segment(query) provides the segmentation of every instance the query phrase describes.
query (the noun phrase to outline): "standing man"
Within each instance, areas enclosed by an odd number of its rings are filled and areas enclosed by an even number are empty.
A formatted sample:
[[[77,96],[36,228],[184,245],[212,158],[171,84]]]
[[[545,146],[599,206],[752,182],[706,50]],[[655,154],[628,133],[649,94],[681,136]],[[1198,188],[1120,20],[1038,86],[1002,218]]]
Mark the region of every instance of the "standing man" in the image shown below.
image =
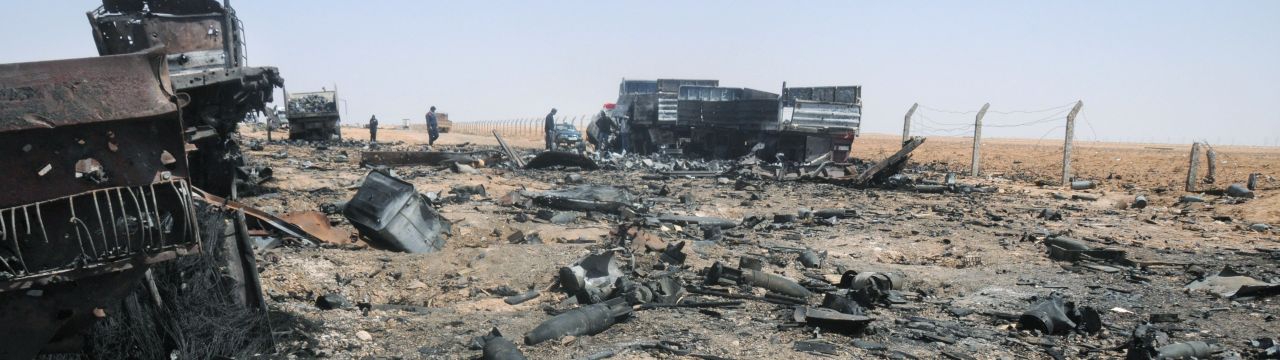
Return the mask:
[[[429,111],[426,115],[426,119],[429,135],[429,147],[433,146],[435,141],[439,138],[438,124],[436,115],[435,111],[437,107],[431,106]]]
[[[631,127],[629,123],[629,119],[624,119],[619,125],[619,146],[622,154],[626,154],[630,151],[631,131]]]
[[[370,137],[370,144],[376,143],[376,137],[378,126],[378,121],[375,114],[369,121],[368,126]]]
[[[545,118],[546,150],[554,150],[554,132],[555,122],[554,117],[557,111],[554,107],[550,112]]]

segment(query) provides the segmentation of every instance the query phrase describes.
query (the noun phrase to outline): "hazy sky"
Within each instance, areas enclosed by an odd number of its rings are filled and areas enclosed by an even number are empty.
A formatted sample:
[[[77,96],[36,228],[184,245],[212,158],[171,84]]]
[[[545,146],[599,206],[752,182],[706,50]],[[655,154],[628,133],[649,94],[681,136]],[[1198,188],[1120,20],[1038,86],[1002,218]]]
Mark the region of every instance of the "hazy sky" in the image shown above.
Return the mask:
[[[603,103],[614,101],[621,78],[718,78],[723,85],[778,92],[783,81],[795,86],[861,84],[864,88],[864,132],[900,133],[904,113],[914,101],[938,110],[974,111],[987,101],[992,105],[986,124],[1010,124],[1062,117],[1054,113],[994,113],[1052,108],[1082,99],[1085,103],[1077,139],[1179,142],[1201,139],[1220,144],[1280,144],[1280,1],[988,1],[974,2],[602,1],[549,2],[449,1],[233,1],[246,27],[251,65],[279,66],[290,91],[309,91],[336,84],[346,104],[344,122],[364,122],[373,113],[387,125],[405,117],[418,122],[432,104],[458,121],[542,116],[553,106],[570,115],[594,113]],[[92,0],[8,1],[0,19],[0,63],[97,55],[84,12],[101,4]],[[919,129],[936,134],[966,133],[973,116],[923,109]],[[1061,137],[1058,120],[1032,126],[984,128],[984,136]]]

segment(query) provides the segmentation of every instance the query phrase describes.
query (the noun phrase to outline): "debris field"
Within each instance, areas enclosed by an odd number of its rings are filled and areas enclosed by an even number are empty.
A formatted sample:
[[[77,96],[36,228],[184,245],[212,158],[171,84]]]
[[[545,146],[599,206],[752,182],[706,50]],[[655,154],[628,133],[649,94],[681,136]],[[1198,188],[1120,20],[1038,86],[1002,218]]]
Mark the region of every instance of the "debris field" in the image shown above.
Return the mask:
[[[1250,358],[1273,356],[1280,274],[1280,244],[1273,229],[1275,180],[1266,179],[1246,197],[1211,191],[1191,194],[1176,188],[1177,180],[1086,174],[1091,180],[1078,186],[1037,185],[1033,179],[1002,168],[982,177],[947,175],[964,165],[942,162],[936,152],[962,140],[929,139],[897,175],[873,185],[851,185],[815,176],[778,177],[763,165],[650,156],[595,155],[596,170],[560,165],[533,170],[516,168],[492,136],[461,133],[441,137],[433,153],[481,154],[461,160],[387,166],[361,163],[361,152],[370,151],[358,128],[339,142],[266,142],[262,132],[245,128],[241,130],[251,167],[271,168],[270,177],[240,195],[243,203],[274,214],[324,213],[326,238],[319,242],[263,231],[253,238],[278,356],[302,358],[690,358],[891,358],[922,359],[1183,357]],[[414,253],[388,250],[387,239],[366,237],[343,212],[371,172],[407,182],[449,226],[440,250]],[[422,152],[426,133],[386,129],[377,151]],[[893,141],[872,137],[855,145],[853,157],[872,163],[892,154]],[[506,138],[512,152],[528,163],[541,138]],[[1276,154],[1239,152],[1240,164],[1274,164]],[[995,156],[1017,158],[998,149]]]

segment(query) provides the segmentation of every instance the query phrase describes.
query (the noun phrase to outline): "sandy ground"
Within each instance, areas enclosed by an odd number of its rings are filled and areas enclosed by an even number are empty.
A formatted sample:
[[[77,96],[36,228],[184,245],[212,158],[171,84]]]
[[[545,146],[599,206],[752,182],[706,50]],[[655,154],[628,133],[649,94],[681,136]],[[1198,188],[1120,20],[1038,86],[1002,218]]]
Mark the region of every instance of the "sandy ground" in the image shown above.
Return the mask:
[[[1178,313],[1182,322],[1165,325],[1175,341],[1212,340],[1240,353],[1245,339],[1276,336],[1275,316],[1280,310],[1274,298],[1236,302],[1182,289],[1185,284],[1226,264],[1265,281],[1280,279],[1273,251],[1280,248],[1276,233],[1249,231],[1252,222],[1280,224],[1276,177],[1280,150],[1220,147],[1219,188],[1254,171],[1266,177],[1256,199],[1236,204],[1209,195],[1206,203],[1178,204],[1189,150],[1184,146],[1076,143],[1076,175],[1101,182],[1100,188],[1083,192],[1035,186],[1034,181],[1060,177],[1061,154],[1052,145],[1020,140],[990,139],[985,148],[983,177],[961,176],[961,183],[996,187],[998,193],[922,194],[889,190],[863,190],[818,183],[757,181],[762,191],[740,191],[711,179],[643,180],[647,170],[578,172],[590,183],[620,186],[651,200],[663,186],[693,198],[690,204],[657,201],[649,212],[739,218],[822,208],[847,208],[860,214],[833,225],[789,224],[773,227],[732,229],[742,238],[714,243],[700,243],[700,232],[673,226],[649,229],[667,241],[690,241],[683,277],[694,279],[715,261],[736,265],[741,255],[760,255],[770,260],[765,270],[795,279],[838,276],[842,269],[901,272],[907,279],[908,304],[870,311],[876,319],[868,332],[855,337],[784,325],[791,316],[789,307],[753,301],[732,308],[644,310],[601,334],[520,347],[531,358],[583,358],[601,351],[623,349],[618,359],[687,358],[662,351],[625,348],[629,342],[663,340],[677,342],[692,353],[739,359],[816,357],[793,349],[796,341],[818,339],[834,344],[837,358],[940,358],[942,351],[974,358],[1049,358],[1048,351],[1060,351],[1069,358],[1116,358],[1135,325],[1158,313]],[[496,327],[515,341],[548,317],[547,308],[563,309],[564,293],[546,292],[533,301],[513,306],[502,302],[501,289],[545,289],[552,283],[557,269],[606,246],[619,218],[585,214],[570,225],[517,221],[518,210],[495,200],[514,189],[544,190],[562,187],[566,172],[481,168],[478,174],[459,174],[440,167],[396,167],[397,175],[413,183],[420,192],[445,192],[455,184],[484,184],[489,196],[441,207],[441,213],[454,222],[455,232],[442,252],[408,255],[359,246],[283,246],[259,254],[261,273],[284,356],[302,358],[477,358],[481,354],[469,342]],[[269,144],[248,154],[250,161],[273,167],[276,178],[247,202],[271,212],[319,210],[322,205],[350,199],[366,170],[358,165],[360,145]],[[1021,313],[1037,297],[1060,291],[1073,301],[1102,310],[1106,327],[1097,335],[1041,336],[1014,329],[1013,322],[980,312]],[[1085,239],[1093,246],[1126,250],[1128,258],[1146,264],[1114,273],[1090,270],[1050,260],[1034,234],[1048,231]],[[940,179],[943,169],[967,173],[969,139],[932,137],[915,153],[911,174]],[[354,302],[413,306],[417,310],[320,310],[314,305],[317,295],[339,293]],[[876,161],[896,149],[898,137],[869,135],[855,141],[854,157]],[[475,133],[444,133],[436,149],[490,149],[497,141]],[[421,149],[427,134],[383,128],[378,134],[384,148]],[[816,249],[830,254],[822,269],[802,269],[781,247]],[[924,320],[963,330],[950,342],[929,340],[909,324]],[[512,132],[506,141],[527,152],[542,146],[537,134]],[[510,244],[505,238],[516,231],[539,232],[545,244]],[[1147,194],[1153,205],[1144,209],[1126,208],[1134,195]],[[1098,201],[1059,200],[1051,194],[1096,194]],[[888,350],[866,350],[854,345],[854,339],[887,345]],[[1036,217],[1045,207],[1063,212],[1063,221]],[[343,129],[345,139],[368,139],[366,129]],[[336,227],[356,232],[340,215],[329,216]],[[265,138],[262,132],[245,131],[246,141]],[[637,254],[637,262],[651,261],[657,254]],[[956,307],[979,313],[956,315]]]

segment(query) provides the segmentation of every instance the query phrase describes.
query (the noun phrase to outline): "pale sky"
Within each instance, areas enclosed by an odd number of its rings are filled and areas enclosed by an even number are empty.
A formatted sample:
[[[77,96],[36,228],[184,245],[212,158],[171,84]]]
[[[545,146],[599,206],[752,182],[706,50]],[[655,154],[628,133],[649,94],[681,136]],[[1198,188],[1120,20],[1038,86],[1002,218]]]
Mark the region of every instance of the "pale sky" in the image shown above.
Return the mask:
[[[778,92],[784,80],[792,86],[863,85],[863,132],[900,133],[905,112],[915,101],[932,109],[967,112],[992,103],[985,123],[995,125],[1047,121],[1026,127],[984,127],[984,136],[1061,138],[1057,110],[1040,113],[1011,112],[1052,108],[1083,99],[1085,106],[1076,131],[1077,139],[1171,142],[1205,140],[1217,144],[1280,145],[1280,18],[1280,1],[974,1],[970,2],[740,1],[446,1],[305,1],[237,0],[233,2],[247,29],[250,64],[278,66],[290,91],[310,91],[336,84],[345,103],[344,123],[364,122],[374,113],[386,125],[407,118],[418,123],[432,104],[456,121],[541,117],[553,106],[568,115],[589,114],[615,99],[620,79],[687,78],[719,79],[722,85]],[[28,1],[7,0],[0,20],[0,64],[97,55],[85,13],[101,3],[90,0]],[[974,116],[923,109],[920,129],[925,134],[963,134]]]

